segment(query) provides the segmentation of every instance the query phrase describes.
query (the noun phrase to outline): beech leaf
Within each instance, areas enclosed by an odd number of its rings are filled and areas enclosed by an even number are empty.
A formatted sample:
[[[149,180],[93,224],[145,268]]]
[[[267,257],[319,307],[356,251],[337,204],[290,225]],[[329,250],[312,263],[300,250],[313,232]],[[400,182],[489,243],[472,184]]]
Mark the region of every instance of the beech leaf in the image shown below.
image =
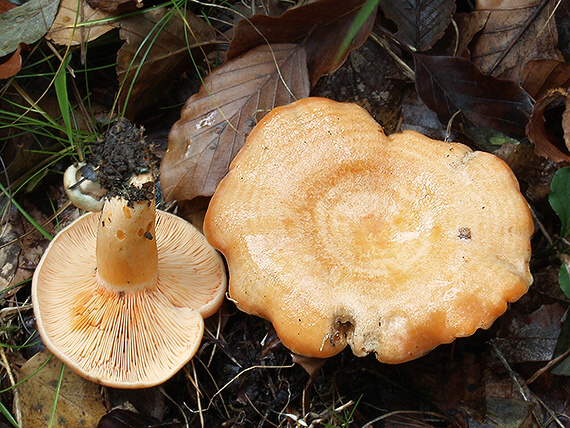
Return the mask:
[[[187,101],[182,111],[180,120],[174,124],[169,135],[168,148],[160,167],[162,191],[166,200],[189,200],[199,196],[211,196],[228,169],[231,161],[244,144],[246,138],[258,120],[274,107],[287,104],[295,100],[308,96],[310,90],[304,47],[292,44],[279,44],[270,46],[260,46],[214,70],[205,80],[201,90]]]
[[[114,25],[110,24],[107,20],[111,15],[103,11],[93,9],[85,2],[78,2],[75,0],[62,0],[59,10],[51,27],[46,37],[53,42],[60,45],[77,45],[83,42],[91,41],[116,28]]]
[[[513,68],[508,70],[500,76],[503,78],[508,78],[520,84],[530,96],[536,99],[542,98],[551,90],[559,88],[568,89],[570,86],[570,64],[556,60],[536,60],[520,64]]]
[[[416,88],[419,95],[426,105],[437,114],[441,123],[446,125],[455,113],[460,112],[454,120],[462,122],[467,128],[474,127],[490,128],[514,138],[522,138],[525,134],[525,128],[532,109],[532,102],[529,96],[515,83],[509,80],[502,80],[481,73],[474,64],[464,58],[454,57],[438,57],[421,54],[414,54],[414,60],[416,75]]]
[[[556,163],[566,162],[570,162],[570,153],[559,133],[557,127],[561,122],[562,115],[567,95],[566,91],[562,90],[556,90],[548,93],[542,98],[537,101],[533,109],[531,119],[527,126],[527,134],[530,141],[534,144],[536,153],[540,156],[547,158]],[[552,115],[556,119],[550,119]],[[560,111],[560,115],[556,114]]]
[[[360,46],[368,37],[373,26],[376,14],[376,7],[353,39],[349,49],[339,56],[344,40],[366,0],[322,0],[289,10],[279,17],[272,17],[258,14],[249,19],[240,21],[236,27],[226,58],[231,59],[241,55],[255,46],[278,43],[289,43],[302,44],[306,51],[308,67],[311,84],[314,85],[321,76],[333,73],[344,62],[350,51]]]
[[[471,54],[471,59],[484,73],[498,76],[505,70],[525,61],[543,59],[556,59],[557,34],[555,21],[552,17],[555,2],[548,0],[520,0],[515,2],[498,0],[478,0],[473,14],[483,13],[488,14],[488,18],[482,31],[476,35],[470,46]]]
[[[456,8],[454,0],[437,0],[433,1],[417,0],[380,0],[380,6],[388,18],[390,18],[397,26],[399,39],[405,43],[414,47],[419,51],[425,51],[434,45],[436,41],[440,39],[451,22],[451,21]]]
[[[121,20],[120,37],[126,41],[117,54],[117,75],[122,87],[119,97],[119,104],[125,108],[124,115],[131,120],[145,108],[155,103],[157,98],[166,91],[174,81],[191,63],[191,56],[189,50],[197,46],[216,43],[214,28],[189,11],[183,17],[175,10],[159,8]]]

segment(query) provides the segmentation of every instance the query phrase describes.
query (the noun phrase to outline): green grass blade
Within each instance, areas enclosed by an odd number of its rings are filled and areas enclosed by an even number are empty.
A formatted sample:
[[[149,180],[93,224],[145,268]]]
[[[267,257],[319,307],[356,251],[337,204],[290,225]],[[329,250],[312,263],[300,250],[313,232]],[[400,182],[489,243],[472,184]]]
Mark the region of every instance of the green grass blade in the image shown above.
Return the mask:
[[[64,121],[66,134],[71,147],[74,147],[73,137],[73,133],[71,125],[71,120],[67,86],[67,79],[66,68],[70,61],[71,55],[66,55],[60,67],[57,71],[54,82],[55,90],[63,121]]]
[[[47,239],[51,241],[54,238],[38,223],[15,201],[10,193],[0,182],[0,189],[7,197],[10,201],[27,220]]]
[[[19,426],[15,419],[14,418],[2,403],[0,401],[0,412],[15,428],[19,428]]]

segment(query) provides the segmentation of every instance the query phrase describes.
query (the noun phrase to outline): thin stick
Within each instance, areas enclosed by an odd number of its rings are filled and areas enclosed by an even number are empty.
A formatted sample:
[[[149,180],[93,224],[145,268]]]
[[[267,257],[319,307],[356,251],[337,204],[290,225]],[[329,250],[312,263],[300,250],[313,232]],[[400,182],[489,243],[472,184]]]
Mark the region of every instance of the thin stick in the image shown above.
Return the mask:
[[[20,402],[19,396],[19,392],[18,388],[12,388],[13,396],[13,406],[15,410],[15,417],[18,425],[22,426],[22,418]],[[0,347],[0,356],[5,367],[9,379],[12,386],[15,386],[16,383],[11,368],[4,351],[3,347]]]

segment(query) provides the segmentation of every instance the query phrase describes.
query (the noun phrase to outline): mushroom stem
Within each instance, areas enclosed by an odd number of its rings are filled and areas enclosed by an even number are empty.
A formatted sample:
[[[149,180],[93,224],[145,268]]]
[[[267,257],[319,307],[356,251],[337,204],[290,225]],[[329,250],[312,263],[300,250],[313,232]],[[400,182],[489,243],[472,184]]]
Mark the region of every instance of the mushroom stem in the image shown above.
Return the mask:
[[[129,202],[124,197],[113,197],[106,201],[101,214],[97,236],[96,254],[97,262],[97,279],[99,283],[116,292],[132,292],[143,289],[154,289],[156,285],[158,265],[158,255],[155,230],[156,210],[154,199],[141,201]]]

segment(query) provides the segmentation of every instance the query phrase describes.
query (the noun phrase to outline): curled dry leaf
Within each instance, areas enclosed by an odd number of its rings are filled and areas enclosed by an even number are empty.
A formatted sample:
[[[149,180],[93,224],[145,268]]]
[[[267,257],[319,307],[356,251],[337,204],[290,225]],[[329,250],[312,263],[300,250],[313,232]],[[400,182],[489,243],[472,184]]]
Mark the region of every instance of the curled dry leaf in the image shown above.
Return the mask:
[[[416,88],[419,95],[424,102],[431,110],[436,112],[441,123],[446,125],[456,112],[461,112],[454,120],[461,122],[467,127],[478,127],[489,128],[515,138],[522,138],[525,134],[525,127],[532,109],[532,101],[526,92],[521,89],[516,83],[509,80],[502,80],[481,73],[473,63],[463,58],[455,57],[437,57],[420,54],[415,54],[414,59],[416,75]]]
[[[275,43],[289,43],[302,44],[306,51],[308,67],[311,84],[314,85],[320,77],[334,72],[344,61],[351,50],[359,47],[367,38],[375,21],[376,9],[362,25],[353,40],[348,51],[342,55],[338,55],[345,37],[365,2],[364,0],[323,0],[290,10],[277,18],[260,15],[256,15],[247,20],[241,20],[236,27],[227,55],[228,60],[234,58],[257,46]]]
[[[478,0],[474,14],[488,14],[488,18],[483,29],[474,39],[470,46],[472,55],[471,59],[484,73],[498,76],[505,70],[525,61],[541,59],[557,59],[556,45],[558,40],[555,21],[552,17],[555,2],[548,0],[524,0],[513,2],[494,0]]]
[[[22,59],[20,54],[21,50],[21,44],[14,53],[4,62],[0,64],[0,79],[7,79],[13,76],[19,72],[21,68],[22,63]]]
[[[436,41],[440,39],[451,22],[456,6],[454,0],[439,0],[426,2],[422,0],[408,0],[404,6],[400,0],[380,0],[380,7],[388,18],[392,19],[396,24],[399,30],[397,34],[401,41],[416,48],[419,51],[425,51],[434,45]]]
[[[227,172],[231,161],[244,144],[246,138],[258,120],[274,107],[286,104],[309,95],[309,84],[305,52],[302,46],[291,44],[279,44],[270,46],[260,46],[214,70],[204,81],[204,86],[186,102],[179,121],[174,124],[169,135],[168,150],[164,156],[160,167],[162,191],[166,200],[190,200],[197,196],[209,196],[213,194],[219,182]]]
[[[74,0],[62,0],[60,7],[53,24],[46,36],[50,40],[55,44],[64,45],[77,45],[83,42],[92,41],[116,27],[107,22],[103,21],[111,16],[109,13],[94,9],[85,2],[78,2]]]
[[[124,115],[131,120],[146,107],[155,103],[157,98],[166,91],[178,76],[192,63],[190,49],[200,46],[216,43],[214,28],[189,11],[183,16],[175,10],[160,8],[121,20],[120,37],[126,41],[117,54],[117,75],[122,88],[119,97],[120,106],[125,108]]]
[[[570,85],[570,64],[556,60],[537,60],[519,64],[513,68],[508,70],[500,76],[503,78],[508,78],[520,84],[530,96],[536,99],[542,98],[550,91],[558,88],[567,89]]]
[[[567,92],[562,90],[556,90],[550,92],[545,96],[536,102],[532,112],[532,116],[527,128],[527,134],[530,141],[534,144],[536,153],[557,163],[570,162],[570,154],[569,149],[558,135],[557,130],[549,123],[560,123],[560,120],[549,120],[551,115],[560,119],[556,111],[563,111],[567,96]]]

